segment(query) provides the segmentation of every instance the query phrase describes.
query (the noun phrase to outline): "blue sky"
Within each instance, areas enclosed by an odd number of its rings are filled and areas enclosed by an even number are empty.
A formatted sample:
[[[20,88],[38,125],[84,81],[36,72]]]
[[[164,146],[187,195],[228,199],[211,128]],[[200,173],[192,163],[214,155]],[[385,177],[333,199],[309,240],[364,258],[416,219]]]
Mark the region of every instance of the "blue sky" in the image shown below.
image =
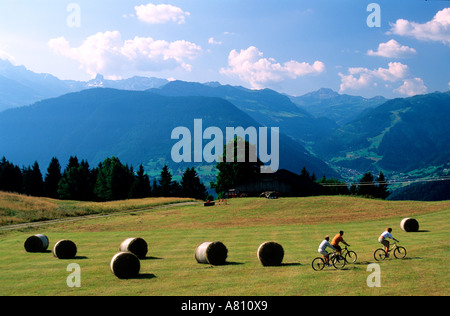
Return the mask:
[[[136,75],[201,82],[218,81],[223,84],[241,85],[250,88],[269,88],[294,95],[299,95],[325,87],[344,93],[369,97],[380,95],[388,97],[401,97],[450,89],[450,1],[400,0],[339,0],[311,0],[303,1],[277,0],[183,0],[175,1],[71,0],[1,0],[0,5],[0,57],[39,73],[50,73],[62,79],[87,80],[100,73],[109,78],[126,78]],[[381,27],[369,27],[366,22],[369,15],[367,8],[370,3],[379,4]]]

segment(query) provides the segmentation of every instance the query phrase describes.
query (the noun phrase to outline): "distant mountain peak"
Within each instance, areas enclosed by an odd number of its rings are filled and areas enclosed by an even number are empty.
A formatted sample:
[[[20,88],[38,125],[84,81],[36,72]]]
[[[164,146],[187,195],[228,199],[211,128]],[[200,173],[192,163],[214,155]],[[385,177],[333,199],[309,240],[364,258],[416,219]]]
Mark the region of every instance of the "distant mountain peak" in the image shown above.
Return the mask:
[[[91,88],[98,87],[103,87],[104,85],[104,80],[105,80],[103,75],[99,74],[97,74],[95,78],[87,82],[88,87],[93,87]]]
[[[210,81],[212,82],[207,82],[203,83],[204,85],[215,88],[215,87],[219,87],[223,85],[220,82],[216,81]]]
[[[339,96],[341,95],[337,92],[329,88],[321,88],[316,91],[310,92],[303,95],[302,97],[306,97],[318,99],[322,100],[323,99],[331,99]]]

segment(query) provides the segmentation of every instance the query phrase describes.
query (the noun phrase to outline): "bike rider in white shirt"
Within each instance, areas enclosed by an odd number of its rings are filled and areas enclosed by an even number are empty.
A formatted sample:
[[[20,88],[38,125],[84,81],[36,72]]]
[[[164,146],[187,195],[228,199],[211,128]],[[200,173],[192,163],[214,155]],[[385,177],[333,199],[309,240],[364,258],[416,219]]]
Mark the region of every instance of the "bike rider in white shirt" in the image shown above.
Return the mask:
[[[326,250],[327,247],[333,249],[335,252],[336,248],[329,243],[329,237],[328,235],[324,237],[324,239],[319,246],[318,251],[325,259],[327,266],[330,266],[329,261],[329,254]]]
[[[392,233],[392,228],[386,228],[386,229],[380,236],[378,240],[379,242],[385,246],[386,257],[389,257],[389,246],[390,244],[388,240],[385,239],[388,238],[389,238],[397,242],[400,242],[392,236],[391,231]]]

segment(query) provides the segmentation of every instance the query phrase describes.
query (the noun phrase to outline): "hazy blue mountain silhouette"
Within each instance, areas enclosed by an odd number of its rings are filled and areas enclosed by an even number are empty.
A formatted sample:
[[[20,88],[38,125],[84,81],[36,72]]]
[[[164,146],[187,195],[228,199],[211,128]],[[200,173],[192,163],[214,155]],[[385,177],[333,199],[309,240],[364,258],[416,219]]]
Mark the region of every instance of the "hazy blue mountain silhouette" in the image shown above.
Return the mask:
[[[225,134],[225,128],[241,126],[245,128],[252,126],[257,127],[261,125],[230,102],[220,98],[208,97],[169,97],[141,91],[128,91],[100,88],[67,94],[63,96],[38,102],[32,105],[8,110],[0,113],[0,156],[4,156],[15,164],[28,165],[37,160],[42,168],[46,168],[52,157],[56,156],[63,165],[71,155],[76,155],[81,159],[86,159],[91,165],[95,165],[107,158],[113,156],[119,157],[123,163],[131,164],[136,167],[141,163],[146,167],[148,162],[160,160],[168,162],[171,168],[183,169],[187,166],[172,163],[170,158],[171,148],[177,141],[171,139],[171,132],[175,127],[184,126],[193,131],[194,119],[202,119],[204,128],[217,125]],[[303,166],[318,176],[337,176],[335,172],[322,161],[307,152],[301,145],[283,134],[280,137],[280,167],[299,173]]]

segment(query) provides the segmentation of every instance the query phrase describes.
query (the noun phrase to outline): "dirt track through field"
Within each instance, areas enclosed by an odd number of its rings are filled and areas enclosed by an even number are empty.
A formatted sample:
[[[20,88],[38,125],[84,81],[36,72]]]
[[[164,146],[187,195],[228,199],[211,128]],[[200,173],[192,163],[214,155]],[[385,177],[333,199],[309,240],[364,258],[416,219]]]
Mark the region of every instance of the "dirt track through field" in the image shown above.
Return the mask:
[[[51,220],[26,223],[16,224],[12,225],[0,226],[0,232],[30,228],[41,227],[41,226],[57,224],[61,223],[74,222],[92,219],[109,217],[116,216],[120,216],[128,214],[134,214],[143,213],[160,209],[165,209],[172,208],[176,206],[186,206],[199,204],[201,202],[183,202],[181,203],[174,203],[152,207],[146,209],[140,210],[134,210],[120,211],[112,213],[106,214],[97,214],[80,216]]]

